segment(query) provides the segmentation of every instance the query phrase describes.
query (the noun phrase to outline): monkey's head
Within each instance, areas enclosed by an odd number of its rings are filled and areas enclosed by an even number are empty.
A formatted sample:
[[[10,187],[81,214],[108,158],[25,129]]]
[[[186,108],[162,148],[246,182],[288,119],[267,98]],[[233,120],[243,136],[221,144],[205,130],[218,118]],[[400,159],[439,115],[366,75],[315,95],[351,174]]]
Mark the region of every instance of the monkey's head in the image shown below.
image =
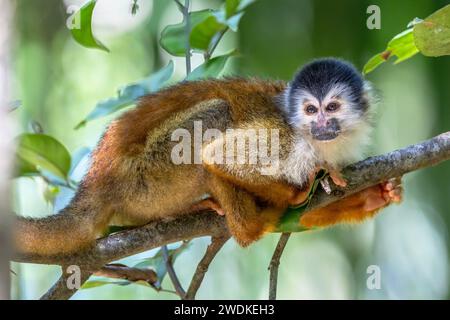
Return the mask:
[[[327,58],[313,61],[305,66],[298,72],[289,86],[285,94],[287,110],[289,121],[294,127],[301,131],[303,136],[310,136],[315,142],[330,142],[339,137],[348,137],[363,125],[367,125],[369,104],[368,99],[368,88],[359,72],[349,63],[337,59]]]

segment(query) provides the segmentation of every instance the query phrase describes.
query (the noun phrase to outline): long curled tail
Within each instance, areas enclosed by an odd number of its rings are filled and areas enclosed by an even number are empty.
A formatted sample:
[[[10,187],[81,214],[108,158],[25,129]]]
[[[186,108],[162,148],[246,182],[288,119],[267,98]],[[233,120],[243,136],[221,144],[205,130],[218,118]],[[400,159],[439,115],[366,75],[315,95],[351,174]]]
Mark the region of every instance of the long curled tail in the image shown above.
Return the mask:
[[[25,254],[49,255],[70,253],[79,250],[93,242],[96,238],[103,230],[111,215],[106,211],[100,211],[88,206],[82,206],[74,201],[57,214],[38,219],[30,218],[18,217],[14,228],[15,234],[15,247],[18,253]]]

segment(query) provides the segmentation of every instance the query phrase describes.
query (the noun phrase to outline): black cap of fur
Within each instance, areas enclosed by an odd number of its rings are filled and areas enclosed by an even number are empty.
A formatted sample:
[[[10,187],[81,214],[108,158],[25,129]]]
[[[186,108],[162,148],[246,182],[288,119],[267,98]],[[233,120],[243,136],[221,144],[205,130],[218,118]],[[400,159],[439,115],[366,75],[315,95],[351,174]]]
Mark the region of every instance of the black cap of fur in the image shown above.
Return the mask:
[[[323,59],[317,59],[306,65],[295,75],[295,77],[291,83],[288,94],[288,101],[290,108],[295,106],[295,91],[299,90],[305,90],[309,92],[321,101],[335,84],[344,84],[350,87],[352,92],[353,102],[363,108],[365,107],[365,104],[360,104],[364,91],[364,81],[359,71],[350,63],[340,60],[332,58],[325,58]]]

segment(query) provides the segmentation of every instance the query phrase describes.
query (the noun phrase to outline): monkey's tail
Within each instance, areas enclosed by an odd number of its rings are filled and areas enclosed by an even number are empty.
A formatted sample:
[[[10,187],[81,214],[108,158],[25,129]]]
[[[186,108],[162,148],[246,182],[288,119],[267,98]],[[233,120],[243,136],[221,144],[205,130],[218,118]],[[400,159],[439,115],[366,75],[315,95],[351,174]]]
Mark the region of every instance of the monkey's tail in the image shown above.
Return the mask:
[[[110,216],[106,211],[99,212],[93,208],[80,208],[80,206],[73,202],[57,214],[42,218],[30,218],[18,217],[15,226],[14,231],[15,248],[19,254],[27,254],[50,255],[70,253],[79,250],[93,242],[102,230],[102,227],[106,226]]]

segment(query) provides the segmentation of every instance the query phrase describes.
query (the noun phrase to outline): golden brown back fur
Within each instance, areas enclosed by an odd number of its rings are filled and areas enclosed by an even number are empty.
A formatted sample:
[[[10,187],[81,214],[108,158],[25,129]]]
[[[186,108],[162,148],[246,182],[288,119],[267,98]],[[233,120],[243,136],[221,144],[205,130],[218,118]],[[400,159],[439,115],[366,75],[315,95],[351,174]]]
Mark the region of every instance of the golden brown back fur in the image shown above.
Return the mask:
[[[68,207],[59,214],[42,220],[20,219],[17,237],[17,245],[20,251],[47,254],[70,252],[90,243],[107,227],[108,223],[137,225],[176,214],[186,213],[189,207],[210,191],[205,181],[210,173],[201,166],[195,165],[174,165],[170,160],[170,151],[175,143],[170,140],[170,133],[179,126],[192,130],[192,120],[203,120],[204,129],[211,128],[225,129],[237,123],[259,119],[270,118],[279,113],[273,102],[273,97],[281,93],[285,86],[283,82],[273,82],[250,79],[228,79],[184,82],[142,98],[137,107],[127,112],[111,123],[93,154],[91,166],[80,186],[80,190]],[[274,124],[268,121],[268,127]]]

